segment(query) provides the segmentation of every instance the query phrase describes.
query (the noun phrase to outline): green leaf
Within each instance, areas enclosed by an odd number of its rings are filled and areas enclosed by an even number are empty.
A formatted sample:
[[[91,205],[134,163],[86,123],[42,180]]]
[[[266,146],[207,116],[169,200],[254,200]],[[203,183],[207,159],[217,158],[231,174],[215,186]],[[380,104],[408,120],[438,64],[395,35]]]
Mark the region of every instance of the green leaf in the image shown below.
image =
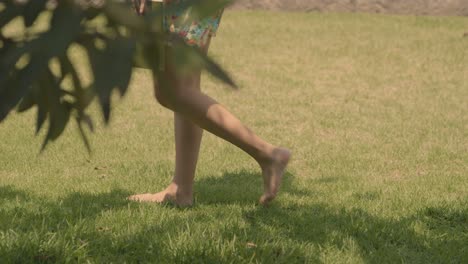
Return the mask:
[[[157,10],[144,17],[137,16],[131,8],[116,1],[106,1],[103,7],[83,9],[72,0],[57,1],[57,7],[52,10],[49,31],[35,35],[33,40],[23,32],[22,40],[5,38],[0,31],[0,123],[17,104],[18,111],[23,112],[37,104],[36,134],[40,131],[46,121],[48,121],[48,129],[42,148],[42,152],[49,142],[58,138],[66,128],[72,112],[77,114],[75,118],[78,123],[78,129],[86,147],[90,152],[90,145],[85,132],[84,125],[93,131],[94,127],[91,117],[84,112],[96,95],[98,98],[106,124],[109,120],[112,93],[116,90],[123,96],[127,91],[131,77],[137,39],[143,48],[144,59],[161,81],[162,85],[167,85],[164,75],[164,66],[159,59],[165,54],[165,42],[168,38],[161,26],[162,10]],[[234,83],[228,74],[214,61],[197,49],[186,45],[183,39],[175,37],[174,46],[175,62],[182,68],[207,69],[211,74],[234,87]],[[0,28],[19,16],[23,16],[25,27],[31,27],[45,8],[46,0],[31,0],[21,5],[14,4],[14,0],[10,0],[4,5],[4,9],[0,12]],[[82,44],[87,51],[94,80],[90,87],[85,88],[73,64],[67,54],[68,46],[74,42]],[[191,18],[196,19],[213,14],[221,10],[230,0],[194,0],[182,2]],[[94,34],[84,32],[91,29],[88,20],[96,17],[102,13],[108,22],[103,28],[95,30]],[[59,58],[61,76],[55,76],[49,67],[49,61],[54,58]],[[60,86],[66,76],[71,76],[74,90],[65,90]],[[17,63],[24,55],[28,55],[29,63],[21,69],[17,69]],[[96,45],[95,39],[101,40],[103,45]],[[73,103],[66,101],[70,97],[74,98]],[[169,11],[176,6],[168,6]]]
[[[40,131],[47,118],[48,112],[44,107],[44,106],[43,102],[41,105],[39,102],[38,107],[36,121],[36,129],[35,134],[37,135]]]
[[[37,104],[37,98],[36,100],[37,94],[37,88],[34,84],[34,86],[25,97],[22,98],[17,108],[17,112],[21,113],[26,111],[33,107],[33,106]]]
[[[17,112],[21,113],[26,111],[33,107],[36,103],[34,99],[36,99],[30,94],[27,95],[29,96],[24,97],[20,102],[17,109]]]
[[[5,2],[5,7],[3,11],[1,12],[0,13],[0,28],[2,28],[12,20],[21,14],[21,9],[19,5],[15,4],[10,1],[9,0],[6,4]]]
[[[81,28],[81,21],[83,18],[83,13],[76,9],[72,7],[66,5],[64,6],[60,6],[54,10],[51,22],[51,26],[50,31],[46,32],[46,37],[49,38],[49,45],[46,50],[50,57],[58,56],[62,56],[64,54],[71,42],[75,40],[80,32]]]
[[[70,116],[70,106],[66,103],[62,103],[59,101],[54,102],[56,103],[51,110],[49,114],[50,114],[49,119],[49,131],[47,135],[47,139],[53,141],[57,139],[63,132],[69,120]]]
[[[94,125],[92,120],[90,116],[85,114],[81,116],[81,121],[86,124],[91,132],[94,132]]]
[[[88,152],[89,153],[91,153],[91,149],[89,141],[84,130],[81,122],[80,119],[77,118],[76,120],[77,124],[80,134],[81,137],[83,141]]]
[[[66,55],[59,58],[60,63],[62,71],[62,79],[66,75],[71,75],[73,84],[74,91],[73,93],[77,101],[75,106],[80,114],[82,114],[92,101],[95,96],[93,89],[89,88],[83,88],[81,80],[74,66],[69,57]]]
[[[47,66],[48,61],[46,57],[38,55],[33,58],[31,62],[23,69],[19,71],[17,75],[12,76],[7,83],[0,91],[0,121],[2,121],[8,114],[28,92],[32,85],[35,80],[37,80]]]
[[[41,45],[43,44],[44,38],[40,38],[24,43],[15,43],[17,44],[10,43],[8,47],[1,53],[0,68],[0,89],[1,91],[1,86],[5,83],[11,74],[11,73],[15,68],[15,66],[18,61],[23,55],[28,54],[35,50],[40,50]]]
[[[91,149],[89,141],[83,128],[83,124],[86,124],[91,132],[94,132],[94,126],[91,117],[85,113],[85,109],[89,104],[94,96],[94,92],[92,97],[89,92],[93,89],[83,89],[81,81],[69,57],[65,55],[59,59],[60,61],[62,76],[70,74],[72,78],[74,89],[75,98],[77,101],[73,106],[75,107],[78,113],[77,117],[74,119],[77,123],[78,129],[83,142],[89,154],[91,151]]]
[[[26,27],[31,27],[41,12],[45,10],[46,4],[46,0],[30,0],[26,5],[24,8],[23,15],[24,23]]]
[[[40,87],[41,91],[47,94],[47,100],[49,104],[49,126],[47,134],[41,149],[41,153],[44,150],[48,142],[56,140],[63,132],[69,120],[70,116],[70,105],[68,102],[61,100],[61,87],[60,87],[57,79],[48,67],[46,73],[43,77]]]
[[[101,50],[91,42],[82,42],[87,51],[93,72],[94,80],[93,86],[98,96],[106,124],[109,121],[110,115],[111,94],[114,88],[118,88],[119,92],[123,97],[128,87],[131,76],[133,64],[133,58],[135,50],[135,40],[128,38],[119,37],[113,40],[109,39],[105,40],[105,46]]]
[[[116,74],[114,78],[115,84],[118,88],[121,96],[125,95],[129,85],[133,68],[133,59],[136,47],[136,40],[129,38],[118,38],[110,43],[108,48],[109,56],[115,56],[113,61],[117,64],[116,65],[112,65],[111,70],[114,74]]]
[[[10,38],[5,37],[0,33],[0,58],[4,56],[5,52],[7,52],[13,45],[14,47],[14,41]]]
[[[28,42],[23,45],[18,45],[9,49],[7,53],[2,56],[0,63],[0,122],[4,120],[8,114],[28,92],[31,87],[32,83],[39,79],[47,66],[50,59],[55,56],[60,56],[64,54],[70,44],[76,37],[80,29],[81,13],[70,7],[58,7],[54,12],[51,30],[41,35],[36,39]],[[12,76],[11,72],[18,59],[26,53],[31,53],[30,63],[16,75]]]
[[[39,91],[36,99],[37,107],[36,128],[36,132],[35,130],[36,135],[39,133],[48,116],[49,110],[49,105],[50,107],[48,94],[47,92],[48,86],[47,82],[44,81],[44,76],[38,83],[38,89]],[[45,87],[45,91],[40,87]]]

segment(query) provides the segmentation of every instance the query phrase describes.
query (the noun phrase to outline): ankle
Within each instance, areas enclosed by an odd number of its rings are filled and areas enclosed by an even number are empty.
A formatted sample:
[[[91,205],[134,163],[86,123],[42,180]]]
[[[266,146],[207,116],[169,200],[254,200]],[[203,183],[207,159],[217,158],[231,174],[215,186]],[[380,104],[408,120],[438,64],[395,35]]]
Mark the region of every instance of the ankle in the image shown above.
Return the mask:
[[[261,167],[268,166],[272,164],[275,160],[275,152],[278,148],[278,147],[271,145],[270,145],[264,149],[255,159]]]
[[[178,197],[188,197],[193,195],[193,190],[192,186],[189,186],[183,185],[173,181],[166,189],[166,192],[170,193]]]
[[[287,163],[291,154],[289,149],[281,147],[273,146],[270,151],[266,152],[262,159],[257,159],[257,161],[262,168],[263,169],[270,166],[274,164],[284,163],[286,162]]]

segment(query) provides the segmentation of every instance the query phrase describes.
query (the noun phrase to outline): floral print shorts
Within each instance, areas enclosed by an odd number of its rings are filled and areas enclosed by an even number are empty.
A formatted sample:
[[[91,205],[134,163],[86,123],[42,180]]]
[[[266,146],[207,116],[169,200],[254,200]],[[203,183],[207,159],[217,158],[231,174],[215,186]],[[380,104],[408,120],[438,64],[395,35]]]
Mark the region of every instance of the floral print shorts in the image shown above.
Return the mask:
[[[221,10],[215,15],[198,20],[194,20],[190,19],[191,8],[184,10],[177,10],[171,13],[166,13],[164,19],[164,28],[168,31],[177,34],[185,39],[186,43],[193,46],[204,47],[206,46],[210,37],[215,35],[220,23],[221,16],[223,11]],[[176,5],[191,0],[165,0],[166,6]]]

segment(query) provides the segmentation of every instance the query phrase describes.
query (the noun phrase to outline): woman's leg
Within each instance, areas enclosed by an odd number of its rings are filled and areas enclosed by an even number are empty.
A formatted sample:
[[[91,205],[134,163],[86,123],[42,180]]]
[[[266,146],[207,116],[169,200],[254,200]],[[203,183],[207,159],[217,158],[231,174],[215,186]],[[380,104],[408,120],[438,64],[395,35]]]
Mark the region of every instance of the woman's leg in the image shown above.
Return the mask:
[[[171,182],[167,188],[160,192],[134,195],[129,198],[132,200],[141,201],[156,202],[160,203],[170,201],[182,206],[187,206],[193,204],[193,185],[203,131],[203,129],[186,118],[182,115],[174,111],[174,121],[175,143],[176,152],[175,163],[175,170],[173,178]],[[186,88],[200,90],[200,74],[194,74],[192,81],[188,82]]]
[[[198,160],[200,145],[203,133],[203,129],[179,113],[174,112],[174,124],[176,156],[175,159],[175,171],[172,181],[166,189],[160,192],[152,194],[153,193],[134,195],[129,198],[132,200],[154,202],[163,202],[170,201],[182,206],[191,205],[193,202],[193,186],[197,162]],[[201,72],[194,72],[190,77],[185,78],[184,85],[185,89],[194,89],[200,92]],[[208,47],[207,44],[205,53]]]
[[[266,204],[272,200],[276,195],[285,169],[290,157],[290,153],[287,149],[274,146],[257,136],[225,108],[217,102],[197,89],[187,89],[187,85],[194,76],[193,74],[180,73],[168,58],[165,73],[165,79],[166,85],[155,86],[155,92],[158,102],[196,124],[206,130],[224,139],[239,147],[255,159],[261,167],[264,181],[264,193],[260,199],[261,204]],[[167,51],[167,58],[173,57],[170,47]],[[147,200],[143,197],[137,200]]]
[[[166,189],[160,192],[152,194],[153,193],[134,195],[129,198],[133,200],[155,202],[163,202],[170,201],[175,202],[179,205],[191,205],[193,202],[193,186],[197,162],[198,160],[200,145],[203,133],[203,129],[189,120],[179,113],[174,112],[174,127],[176,155],[175,160],[175,171],[172,181]],[[200,90],[201,72],[200,71],[192,73],[191,78],[187,77],[184,84],[185,89],[191,89]],[[209,42],[203,50],[206,53],[209,46]]]
[[[164,86],[156,86],[155,91],[157,100],[164,106],[182,115],[204,129],[230,142],[243,150],[255,159],[261,167],[264,181],[264,193],[260,199],[261,204],[266,204],[275,198],[285,169],[290,157],[290,153],[287,149],[277,147],[265,141],[259,137],[243,124],[223,106],[210,97],[195,89],[186,89],[185,83],[191,78],[190,74],[186,75],[177,70],[169,59],[166,66],[165,76],[168,83]],[[169,58],[173,57],[170,47],[167,52]]]

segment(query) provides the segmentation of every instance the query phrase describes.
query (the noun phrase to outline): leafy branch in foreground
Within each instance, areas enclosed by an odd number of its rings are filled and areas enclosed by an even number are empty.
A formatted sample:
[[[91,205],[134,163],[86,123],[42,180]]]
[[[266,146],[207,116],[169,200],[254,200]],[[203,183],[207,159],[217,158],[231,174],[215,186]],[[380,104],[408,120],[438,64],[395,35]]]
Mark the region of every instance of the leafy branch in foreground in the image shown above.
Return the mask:
[[[97,97],[106,125],[109,121],[111,110],[111,95],[115,89],[122,97],[126,93],[132,74],[135,58],[148,67],[156,78],[164,78],[164,70],[161,64],[164,54],[165,45],[171,45],[177,54],[176,63],[182,67],[192,67],[205,69],[216,77],[235,88],[235,85],[229,76],[218,64],[195,48],[189,46],[179,37],[164,31],[161,24],[163,13],[162,9],[156,9],[143,16],[137,16],[128,3],[120,1],[74,0],[31,0],[27,1],[8,0],[0,2],[0,121],[1,123],[14,108],[21,113],[37,105],[36,134],[40,131],[46,121],[48,121],[48,130],[41,151],[46,147],[47,143],[56,139],[62,134],[70,119],[75,119],[81,136],[86,147],[90,150],[85,128],[93,132],[93,120],[86,110],[93,100]],[[85,86],[82,78],[78,73],[75,63],[68,52],[73,45],[78,45],[85,49],[90,65],[84,65],[92,71],[93,79],[91,84]],[[182,8],[192,8],[191,16],[202,17],[213,13],[227,5],[230,0],[196,0],[188,4],[184,4]],[[16,19],[23,19],[24,28],[13,36],[4,33],[4,29]],[[46,30],[37,31],[33,29],[36,22],[42,13],[51,13]],[[66,80],[70,80],[71,85],[66,85]]]

